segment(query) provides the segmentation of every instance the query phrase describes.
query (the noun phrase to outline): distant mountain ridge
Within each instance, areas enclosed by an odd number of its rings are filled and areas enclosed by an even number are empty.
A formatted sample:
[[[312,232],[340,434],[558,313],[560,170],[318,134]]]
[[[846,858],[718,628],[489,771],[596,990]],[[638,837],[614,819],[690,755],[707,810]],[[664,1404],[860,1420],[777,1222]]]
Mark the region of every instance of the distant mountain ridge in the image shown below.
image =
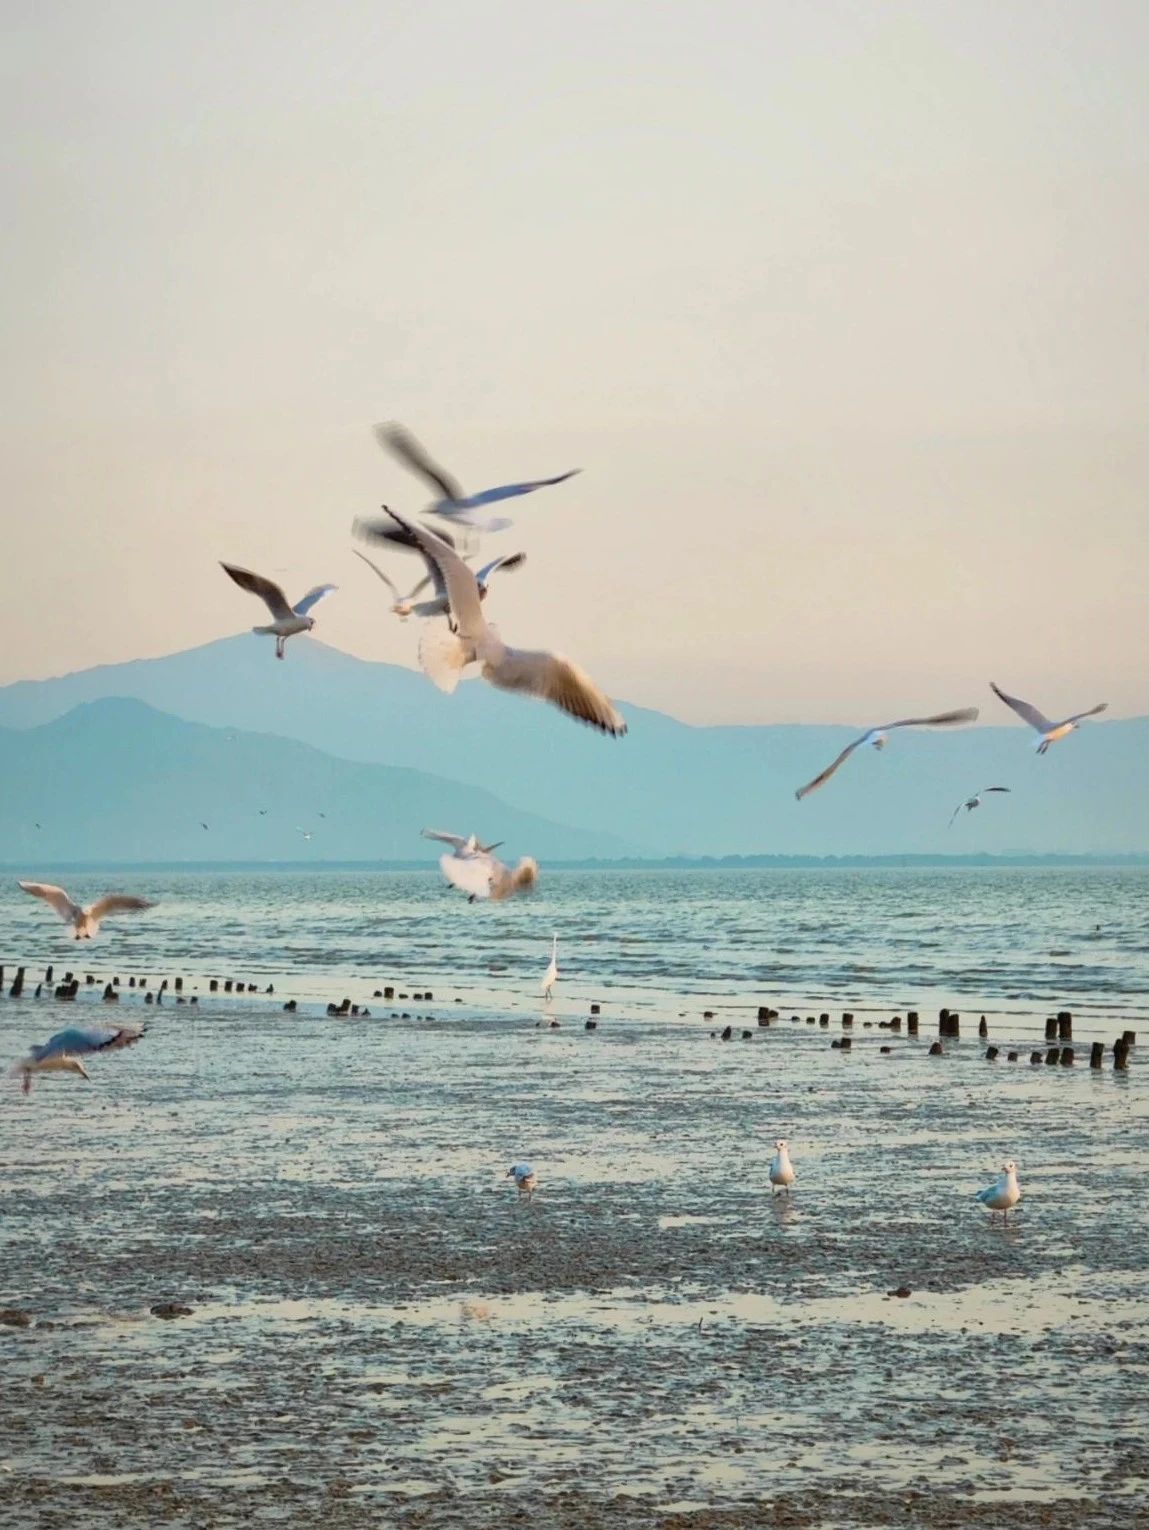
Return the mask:
[[[417,672],[349,656],[309,638],[294,639],[285,662],[277,664],[260,641],[244,633],[180,653],[0,688],[0,727],[29,728],[58,717],[80,702],[130,695],[183,719],[302,741],[341,759],[403,767],[483,789],[521,812],[597,834],[642,855],[878,855],[946,852],[1102,855],[1149,851],[1149,718],[1091,721],[1039,760],[1030,748],[1032,736],[990,693],[939,697],[939,706],[977,703],[997,725],[942,732],[908,731],[895,735],[885,751],[860,750],[825,788],[798,804],[792,794],[862,730],[808,725],[693,727],[661,713],[622,704],[632,731],[623,740],[607,740],[538,702],[465,681],[453,697],[443,696]],[[956,804],[989,782],[1010,785],[1014,791],[947,825]]]

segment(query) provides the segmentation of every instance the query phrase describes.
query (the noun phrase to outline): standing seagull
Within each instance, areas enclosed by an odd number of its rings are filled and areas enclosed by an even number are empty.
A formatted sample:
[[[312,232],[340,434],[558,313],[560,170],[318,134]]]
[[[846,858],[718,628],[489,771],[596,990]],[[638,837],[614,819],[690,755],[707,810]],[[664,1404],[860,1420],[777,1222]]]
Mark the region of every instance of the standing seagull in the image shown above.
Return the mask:
[[[787,1139],[776,1139],[774,1144],[776,1152],[769,1169],[769,1177],[772,1187],[772,1196],[780,1189],[788,1194],[796,1178],[796,1172],[789,1157]]]
[[[522,857],[514,870],[489,853],[478,850],[440,856],[440,866],[446,880],[468,894],[469,901],[483,900],[502,901],[533,888],[538,879],[538,864],[532,857]]]
[[[399,424],[384,424],[375,427],[376,440],[407,467],[425,480],[439,496],[429,507],[429,513],[464,524],[476,530],[494,532],[505,529],[513,523],[507,518],[480,520],[475,518],[474,511],[490,504],[531,493],[541,488],[561,483],[578,473],[577,469],[546,479],[504,485],[466,496],[459,483],[436,464],[413,435]]]
[[[960,803],[953,813],[949,822],[950,827],[963,808],[969,813],[980,806],[982,797],[990,793],[1010,793],[1011,789],[1003,786],[989,786],[982,789],[976,794]]]
[[[333,584],[323,584],[312,589],[299,600],[294,607],[290,606],[280,586],[271,580],[247,570],[221,562],[221,566],[233,581],[243,589],[261,598],[266,605],[273,619],[270,625],[253,627],[252,632],[262,635],[274,635],[276,639],[276,658],[283,660],[286,638],[313,629],[316,623],[314,618],[308,615],[311,609],[338,588]]]
[[[1035,747],[1038,754],[1043,755],[1053,743],[1077,729],[1081,720],[1105,711],[1108,704],[1103,702],[1082,713],[1075,714],[1059,722],[1052,722],[1031,704],[1006,694],[991,680],[990,685],[995,694],[1026,722],[1042,736]]]
[[[438,567],[444,579],[456,632],[428,627],[419,645],[419,660],[427,676],[448,695],[455,690],[463,667],[479,660],[483,678],[500,689],[523,692],[551,702],[579,720],[616,737],[627,733],[627,724],[610,701],[581,669],[565,657],[547,652],[513,649],[504,643],[496,628],[485,621],[475,574],[451,547],[434,533],[389,511],[390,515],[414,536],[422,550]]]
[[[557,932],[552,938],[552,950],[550,963],[542,980],[541,991],[545,998],[550,999],[559,975],[557,963]]]
[[[145,1032],[142,1028],[125,1026],[117,1028],[71,1028],[58,1033],[42,1045],[32,1047],[28,1056],[12,1066],[9,1076],[22,1076],[22,1093],[30,1094],[33,1074],[38,1072],[59,1071],[76,1073],[87,1079],[91,1078],[78,1058],[89,1053],[118,1049],[135,1044]]]
[[[513,1178],[520,1198],[525,1197],[529,1202],[538,1185],[537,1177],[532,1167],[528,1162],[521,1161],[512,1165],[505,1177]]]
[[[991,1185],[976,1194],[976,1198],[990,1209],[992,1218],[993,1213],[1000,1211],[1003,1216],[1003,1225],[1007,1224],[1009,1210],[1019,1202],[1021,1194],[1017,1178],[1015,1162],[1011,1160],[1004,1163],[999,1178]]]
[[[796,798],[800,800],[830,779],[855,749],[867,743],[880,750],[886,745],[888,732],[898,728],[925,726],[951,726],[975,721],[979,714],[978,708],[964,708],[928,717],[903,719],[872,729],[848,745],[829,766],[811,781],[796,791]]]
[[[154,906],[152,902],[139,897],[121,894],[108,894],[84,909],[74,903],[63,889],[51,884],[19,881],[17,885],[28,894],[46,901],[64,921],[73,924],[74,940],[90,939],[97,934],[102,921],[112,913],[145,910]]]

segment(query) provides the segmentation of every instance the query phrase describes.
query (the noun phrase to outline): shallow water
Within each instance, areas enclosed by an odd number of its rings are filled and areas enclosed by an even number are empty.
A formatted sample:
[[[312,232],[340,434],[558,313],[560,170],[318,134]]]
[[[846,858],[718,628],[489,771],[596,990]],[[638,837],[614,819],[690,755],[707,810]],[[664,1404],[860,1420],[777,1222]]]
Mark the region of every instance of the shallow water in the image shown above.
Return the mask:
[[[32,1314],[32,1327],[0,1329],[0,1521],[14,1525],[241,1524],[561,1525],[1136,1525],[1147,1507],[1149,1456],[1139,1410],[1149,1383],[1149,1218],[1143,1197],[1149,1142],[1140,1047],[1127,1074],[985,1061],[971,1026],[943,1058],[930,1058],[926,994],[965,1004],[974,970],[1003,969],[999,993],[982,989],[993,1040],[1027,1046],[1048,1007],[1069,1005],[1079,1034],[1144,1012],[1144,875],[1087,873],[1072,896],[1027,872],[1007,887],[965,872],[927,903],[919,873],[823,874],[823,896],[802,872],[635,879],[557,877],[533,904],[477,910],[442,899],[429,878],[312,878],[287,890],[274,879],[168,877],[164,907],[82,950],[98,972],[183,973],[200,985],[200,1006],[80,1003],[0,1001],[11,1052],[78,1019],[149,1019],[139,1046],[92,1060],[93,1082],[47,1077],[25,1098],[10,1084],[0,1106],[5,1215],[0,1233],[0,1303]],[[830,1050],[827,1031],[785,1019],[759,1030],[752,1009],[784,994],[736,965],[771,961],[769,942],[790,926],[797,970],[858,1012],[851,1053]],[[366,998],[385,980],[436,996],[362,1021],[281,1014],[282,992]],[[286,903],[333,962],[267,962],[267,935]],[[1005,1230],[972,1200],[1006,1155],[1018,1159],[1024,1200]],[[1076,924],[1097,991],[1069,990],[1041,949],[1052,926],[1067,947]],[[926,921],[936,945],[907,938],[917,979],[903,988],[878,932]],[[210,997],[202,977],[238,969],[276,982],[275,998]],[[771,1198],[765,1172],[776,1134],[788,1135],[799,1178],[794,1196]],[[561,998],[547,1011],[533,997],[552,926],[560,929]],[[724,1045],[700,1012],[713,990],[753,1035]],[[894,997],[921,1001],[921,1040],[876,1027]],[[2,939],[16,955],[46,926],[4,903]],[[539,1170],[539,1193],[520,1204],[505,1166],[525,1155]],[[827,958],[837,928],[866,977]],[[368,936],[354,931],[368,901],[388,911]],[[692,978],[659,979],[690,944]],[[169,1299],[195,1309],[173,1322],[148,1312]],[[1008,1000],[1023,969],[1038,1000]],[[598,1031],[582,1029],[590,998],[603,1003]],[[980,906],[983,945],[959,933]],[[489,975],[486,939],[510,970]],[[721,883],[722,912],[698,906]]]

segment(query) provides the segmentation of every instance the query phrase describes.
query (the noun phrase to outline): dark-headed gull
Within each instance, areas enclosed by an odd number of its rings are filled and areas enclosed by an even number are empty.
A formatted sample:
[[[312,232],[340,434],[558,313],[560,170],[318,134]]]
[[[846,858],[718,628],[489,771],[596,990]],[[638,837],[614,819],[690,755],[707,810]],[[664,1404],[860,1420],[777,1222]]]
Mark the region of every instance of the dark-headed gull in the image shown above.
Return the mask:
[[[429,484],[439,497],[428,508],[429,512],[481,531],[492,532],[503,530],[513,523],[507,518],[480,520],[474,514],[475,510],[500,501],[529,494],[541,488],[556,485],[576,475],[578,469],[545,479],[509,484],[466,496],[458,482],[435,463],[415,437],[401,425],[392,423],[375,426],[375,433],[380,444]]]
[[[446,854],[440,857],[440,866],[446,880],[467,894],[470,902],[481,900],[502,901],[532,889],[538,881],[538,864],[532,857],[523,857],[513,870],[490,853],[480,850],[464,851],[452,855]]]
[[[24,1094],[30,1093],[33,1073],[49,1071],[61,1071],[77,1073],[86,1079],[90,1078],[79,1058],[94,1052],[114,1050],[133,1045],[145,1033],[142,1027],[119,1027],[69,1028],[51,1037],[48,1042],[31,1048],[28,1056],[12,1066],[9,1076],[22,1076]]]
[[[983,788],[977,793],[966,799],[956,807],[949,822],[950,827],[963,809],[970,813],[980,806],[982,797],[987,794],[994,793],[1010,793],[1011,789],[1003,786],[988,786]]]
[[[552,949],[550,962],[541,984],[541,991],[545,998],[549,999],[552,997],[553,989],[558,980],[559,972],[557,964],[557,932],[552,939]]]
[[[413,535],[393,522],[357,519],[352,530],[365,540],[383,543],[417,552],[427,568],[426,576],[407,597],[400,596],[393,583],[382,570],[362,553],[357,553],[377,574],[396,596],[396,602],[390,609],[402,618],[412,614],[426,618],[450,614],[450,605],[443,576],[439,568],[425,553]],[[474,572],[480,600],[486,600],[492,575],[500,571],[508,572],[522,567],[526,561],[526,553],[520,552],[501,556],[487,562]],[[429,584],[434,586],[434,596],[414,604],[414,598]],[[450,547],[457,549],[454,539],[448,532],[436,530],[432,532]],[[464,561],[470,566],[470,559],[465,557]]]
[[[527,1162],[521,1160],[510,1167],[505,1178],[513,1178],[520,1197],[525,1197],[529,1200],[538,1186],[537,1176],[531,1165]]]
[[[315,587],[302,597],[294,607],[290,606],[280,586],[271,580],[247,570],[221,562],[221,567],[238,586],[263,600],[273,619],[270,625],[252,627],[255,634],[276,636],[276,659],[283,659],[286,639],[291,636],[313,630],[316,620],[308,614],[314,606],[337,589],[336,585],[328,583]]]
[[[788,1193],[796,1178],[796,1173],[789,1156],[787,1139],[776,1139],[774,1144],[776,1151],[769,1168],[769,1176],[773,1194],[782,1189]]]
[[[1003,1223],[1007,1223],[1009,1211],[1020,1201],[1021,1194],[1017,1178],[1015,1161],[1009,1160],[1002,1165],[1001,1173],[994,1183],[976,1194],[976,1198],[991,1210],[991,1214],[1001,1211],[1003,1217]]]
[[[1075,714],[1059,722],[1052,722],[1031,704],[1007,694],[991,681],[990,685],[994,693],[1041,736],[1035,748],[1039,755],[1044,754],[1052,743],[1066,736],[1077,729],[1081,721],[1106,710],[1108,703],[1103,702],[1082,713]]]
[[[74,903],[63,889],[55,885],[33,882],[19,881],[18,886],[27,893],[48,903],[64,921],[72,924],[74,939],[90,939],[97,934],[102,921],[112,913],[146,910],[155,905],[150,901],[136,896],[121,894],[108,894],[84,909]]]
[[[551,702],[579,720],[615,737],[626,734],[627,723],[585,672],[565,657],[547,652],[513,649],[504,643],[496,628],[485,621],[476,576],[454,549],[434,533],[389,511],[394,520],[409,530],[443,575],[456,631],[428,626],[419,646],[420,663],[428,677],[446,694],[455,691],[462,669],[473,661],[481,662],[483,678],[500,689],[523,692]]]
[[[869,744],[880,750],[885,746],[888,732],[898,728],[924,726],[951,726],[974,721],[979,716],[978,708],[964,708],[928,717],[903,719],[872,729],[848,745],[826,769],[795,793],[798,800],[826,783],[858,746]]]

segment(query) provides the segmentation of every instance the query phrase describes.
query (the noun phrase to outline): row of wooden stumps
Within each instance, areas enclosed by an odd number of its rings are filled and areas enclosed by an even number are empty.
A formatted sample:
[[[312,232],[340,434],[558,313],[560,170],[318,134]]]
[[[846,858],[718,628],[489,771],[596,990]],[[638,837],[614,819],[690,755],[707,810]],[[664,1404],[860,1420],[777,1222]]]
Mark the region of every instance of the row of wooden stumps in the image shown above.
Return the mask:
[[[53,998],[59,1001],[75,1001],[82,985],[79,976],[67,970],[58,984],[54,980],[54,965],[48,965],[42,980],[36,983],[33,996],[40,999],[47,989]],[[152,993],[148,978],[129,976],[127,986],[143,992],[145,1004],[162,1004],[169,987],[177,995],[176,1003],[197,1005],[198,997],[192,996],[189,1001],[182,995],[183,977],[177,977],[173,980],[163,979],[156,991]],[[27,980],[27,970],[24,965],[16,969],[8,994],[11,999],[23,997]],[[120,997],[121,979],[117,976],[104,986],[102,997],[105,1003],[117,1003]],[[97,986],[95,974],[87,973],[84,978],[84,987]],[[0,997],[4,993],[5,968],[0,964]]]

